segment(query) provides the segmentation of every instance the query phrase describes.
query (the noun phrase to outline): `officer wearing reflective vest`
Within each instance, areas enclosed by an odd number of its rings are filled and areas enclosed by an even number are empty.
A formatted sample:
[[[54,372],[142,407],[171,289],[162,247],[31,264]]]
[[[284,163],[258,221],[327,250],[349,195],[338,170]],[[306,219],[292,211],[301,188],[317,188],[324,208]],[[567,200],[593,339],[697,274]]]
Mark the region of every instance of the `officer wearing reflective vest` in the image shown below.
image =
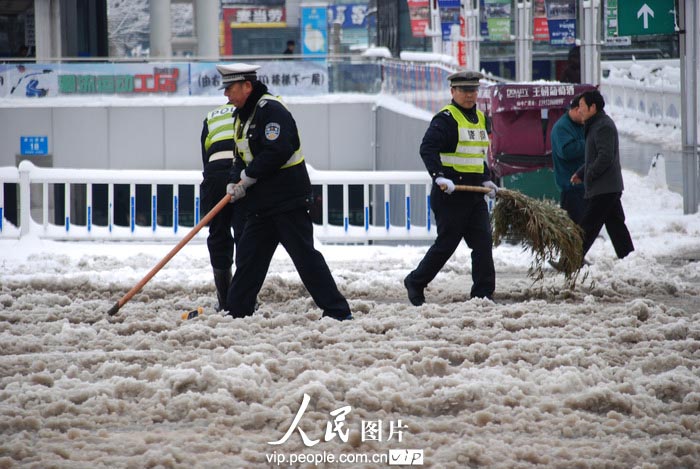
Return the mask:
[[[492,299],[495,288],[495,272],[492,254],[492,235],[487,205],[483,194],[478,192],[456,191],[455,185],[481,185],[490,189],[489,197],[494,198],[498,188],[491,180],[486,158],[489,142],[490,124],[484,113],[477,109],[476,104],[480,79],[484,76],[478,72],[462,71],[447,76],[451,87],[452,101],[434,116],[425,134],[420,147],[420,155],[434,183],[431,192],[430,203],[437,224],[437,238],[418,266],[404,280],[410,302],[417,307],[425,302],[424,290],[439,272],[463,239],[471,250],[472,268],[472,285],[469,296]]]
[[[248,215],[242,237],[238,246],[237,262],[228,297],[227,310],[234,318],[253,314],[257,297],[265,279],[272,257],[280,242],[291,258],[304,285],[325,317],[341,320],[352,319],[348,303],[339,291],[323,256],[313,246],[313,227],[309,211],[312,199],[311,183],[301,150],[300,140],[295,120],[280,99],[268,93],[267,87],[256,78],[258,66],[240,63],[229,65],[223,80],[231,84],[230,99],[235,106],[234,123],[235,158],[227,190],[234,205],[244,198],[248,205]]]
[[[200,186],[200,192],[202,203],[202,216],[210,211],[225,195],[230,172],[233,165],[233,114],[235,107],[229,98],[230,88],[226,82],[219,88],[224,90],[224,94],[228,99],[227,103],[209,112],[204,120],[200,139],[203,170],[203,180]],[[207,238],[207,245],[213,272],[218,302],[218,310],[225,309],[228,290],[232,277],[231,269],[234,255],[234,246],[238,245],[244,227],[245,208],[241,204],[236,206],[230,205],[223,208],[209,223],[209,234]],[[225,68],[220,65],[216,69],[223,75]]]

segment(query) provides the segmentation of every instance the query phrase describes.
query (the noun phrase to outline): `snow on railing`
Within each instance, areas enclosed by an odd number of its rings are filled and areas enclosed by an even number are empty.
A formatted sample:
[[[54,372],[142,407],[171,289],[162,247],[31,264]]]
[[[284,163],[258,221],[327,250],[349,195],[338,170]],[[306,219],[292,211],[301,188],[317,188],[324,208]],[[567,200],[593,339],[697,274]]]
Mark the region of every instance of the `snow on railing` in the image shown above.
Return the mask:
[[[606,107],[613,109],[625,116],[654,124],[662,124],[681,127],[680,65],[678,60],[661,60],[641,61],[605,62],[601,64],[607,75],[601,81],[600,89],[606,101]]]
[[[201,179],[200,171],[148,170],[108,170],[41,168],[23,160],[18,168],[10,167],[0,168],[0,238],[18,238],[28,235],[58,240],[179,240],[201,219],[199,186]],[[436,236],[430,214],[430,177],[423,171],[319,171],[308,167],[312,185],[320,190],[314,234],[321,242],[360,243],[375,240],[430,240]],[[3,189],[12,184],[19,186],[16,200],[8,200]],[[337,188],[341,189],[341,202],[329,196],[329,189],[337,193]],[[14,221],[7,209],[13,206],[18,208]],[[203,228],[196,237],[205,240],[208,230]],[[361,198],[352,188],[362,187]]]

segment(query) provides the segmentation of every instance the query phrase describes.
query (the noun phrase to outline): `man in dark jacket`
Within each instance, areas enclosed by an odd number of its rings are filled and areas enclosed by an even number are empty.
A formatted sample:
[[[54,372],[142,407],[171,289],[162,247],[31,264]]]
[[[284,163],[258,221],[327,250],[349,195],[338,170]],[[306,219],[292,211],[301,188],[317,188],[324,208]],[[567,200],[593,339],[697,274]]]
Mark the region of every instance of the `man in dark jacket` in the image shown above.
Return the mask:
[[[340,320],[352,319],[348,303],[338,290],[323,256],[313,246],[313,226],[308,212],[311,202],[311,184],[302,153],[297,127],[292,115],[278,98],[269,94],[266,86],[257,80],[256,70],[260,67],[246,64],[232,64],[223,79],[231,86],[230,100],[235,105],[234,122],[235,159],[227,191],[234,203],[245,196],[249,210],[242,238],[239,242],[236,269],[228,295],[228,312],[236,318],[253,314],[256,298],[261,288],[276,248],[281,243],[291,257],[303,283],[325,316]]]
[[[604,111],[605,102],[598,89],[582,93],[579,103],[580,112],[585,123],[584,131],[586,140],[585,145],[585,164],[571,178],[572,184],[584,184],[586,204],[580,225],[584,231],[583,256],[587,253],[604,225],[609,235],[618,258],[623,258],[635,249],[625,221],[625,216],[621,202],[621,196],[624,189],[620,162],[618,133],[614,122]]]
[[[434,116],[420,146],[420,155],[433,181],[430,201],[437,225],[437,238],[420,263],[404,280],[410,302],[417,307],[425,302],[424,290],[439,272],[463,239],[472,251],[472,284],[470,296],[491,299],[495,288],[495,272],[492,254],[492,238],[488,210],[483,193],[455,191],[455,185],[482,185],[490,189],[489,196],[493,198],[498,188],[490,179],[490,173],[486,163],[486,156],[489,143],[489,125],[485,115],[476,108],[479,80],[484,76],[477,72],[465,71],[448,75],[453,101]]]
[[[580,96],[575,96],[572,101],[569,109],[553,126],[551,132],[552,156],[554,171],[555,182],[560,192],[560,205],[562,209],[566,210],[570,218],[576,223],[580,223],[584,208],[584,187],[579,184],[574,185],[570,182],[571,177],[585,162],[585,141],[582,118],[579,109]]]
[[[200,186],[203,215],[208,212],[226,195],[226,188],[233,163],[233,113],[235,108],[229,99],[227,103],[210,111],[204,120],[200,139],[203,170],[203,180]],[[232,277],[231,267],[233,262],[234,246],[237,246],[243,230],[245,213],[244,200],[235,206],[229,205],[223,208],[209,223],[209,234],[206,240],[213,272],[218,302],[218,310],[226,309],[227,294]],[[231,86],[223,85],[219,88],[224,90],[224,94],[228,99]],[[226,65],[220,65],[216,67],[222,75],[226,70]],[[233,237],[230,231],[233,227]]]

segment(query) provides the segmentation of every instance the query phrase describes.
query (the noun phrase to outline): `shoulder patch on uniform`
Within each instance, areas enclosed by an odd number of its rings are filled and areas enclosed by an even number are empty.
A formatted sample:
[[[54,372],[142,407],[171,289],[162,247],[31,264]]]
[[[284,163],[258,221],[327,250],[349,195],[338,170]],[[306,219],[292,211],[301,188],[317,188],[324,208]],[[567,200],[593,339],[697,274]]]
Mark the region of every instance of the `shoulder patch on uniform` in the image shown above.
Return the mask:
[[[272,141],[276,140],[280,136],[281,128],[279,124],[274,122],[269,122],[266,126],[264,131],[266,139]]]
[[[443,114],[447,116],[451,116],[451,114],[450,110],[445,110],[441,112],[443,113]]]
[[[258,105],[261,109],[262,108],[266,105],[268,101],[265,99],[258,101]]]

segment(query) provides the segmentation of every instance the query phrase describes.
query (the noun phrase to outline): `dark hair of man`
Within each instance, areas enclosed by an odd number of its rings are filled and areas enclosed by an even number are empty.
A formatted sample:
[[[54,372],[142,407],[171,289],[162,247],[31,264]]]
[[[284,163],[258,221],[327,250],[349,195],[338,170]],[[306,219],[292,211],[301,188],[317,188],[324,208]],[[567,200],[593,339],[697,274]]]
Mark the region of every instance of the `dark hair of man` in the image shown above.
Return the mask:
[[[574,96],[574,97],[570,103],[569,109],[577,109],[579,106],[580,99],[582,95],[579,94],[579,95]]]
[[[583,93],[581,96],[589,107],[595,103],[597,111],[602,111],[605,106],[605,102],[603,97],[598,90],[591,90]]]

